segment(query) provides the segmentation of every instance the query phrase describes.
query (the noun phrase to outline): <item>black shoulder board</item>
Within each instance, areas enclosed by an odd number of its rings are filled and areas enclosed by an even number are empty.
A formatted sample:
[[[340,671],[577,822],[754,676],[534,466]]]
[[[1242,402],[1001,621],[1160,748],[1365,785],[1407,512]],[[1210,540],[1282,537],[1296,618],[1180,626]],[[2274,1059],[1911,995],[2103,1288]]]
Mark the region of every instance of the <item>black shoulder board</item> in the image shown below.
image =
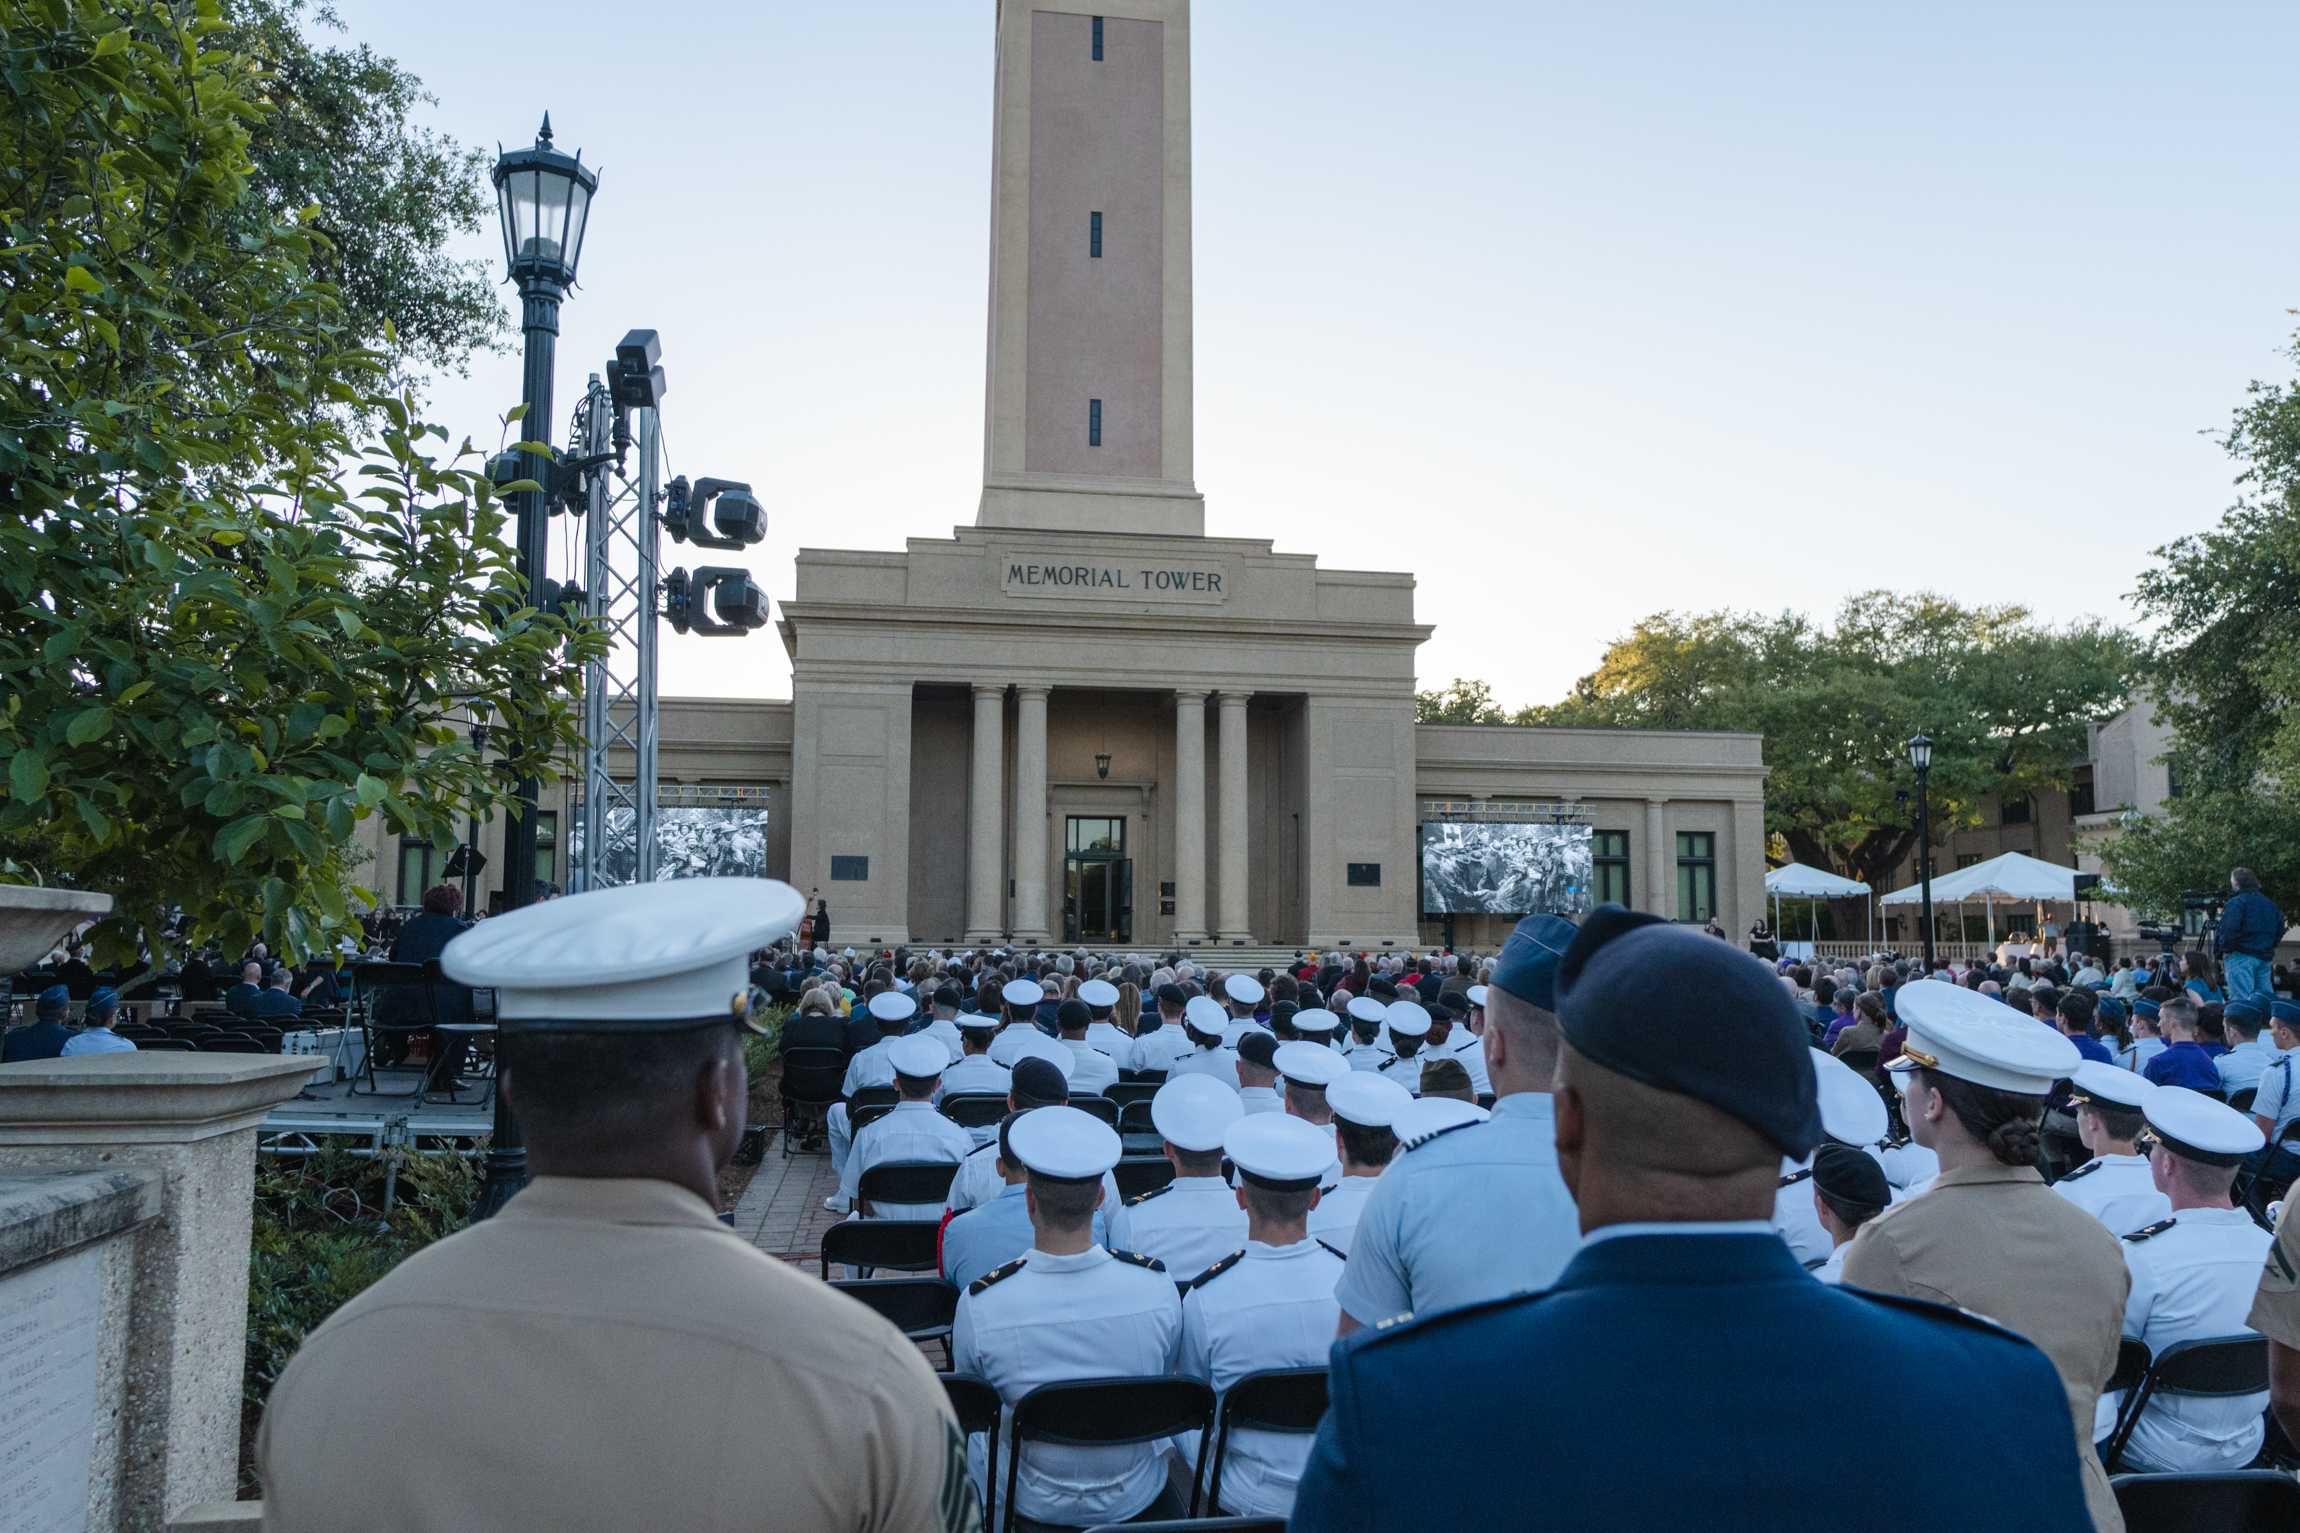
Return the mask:
[[[1347,1261],[1348,1253],[1320,1239],[1316,1242],[1324,1249],[1339,1259]]]
[[[1782,1176],[1779,1180],[1777,1186],[1784,1189],[1811,1177],[1813,1173],[1810,1168],[1804,1168],[1794,1173]]]
[[[1123,1206],[1130,1207],[1137,1206],[1165,1193],[1170,1190],[1173,1183],[1169,1182],[1156,1188],[1146,1191],[1126,1200]]]
[[[1156,1258],[1130,1251],[1116,1248],[1109,1248],[1111,1255],[1119,1260],[1157,1272],[1165,1272],[1164,1264]]]
[[[969,1295],[978,1295],[993,1285],[1013,1275],[1023,1269],[1027,1261],[1027,1257],[1015,1259],[988,1272],[968,1286]]]
[[[1476,1125],[1487,1120],[1477,1119],[1470,1119],[1434,1131],[1405,1143],[1400,1148],[1408,1151],[1425,1146],[1441,1137]]]
[[[981,1145],[977,1146],[969,1151],[966,1158],[971,1158],[976,1155],[986,1152],[996,1152],[998,1148],[998,1141],[995,1137]]]
[[[2127,1234],[2123,1237],[2126,1241],[2137,1242],[2151,1239],[2172,1228],[2178,1222],[2176,1217],[2165,1219]]]
[[[1180,1285],[1185,1292],[1205,1285],[1229,1270],[1241,1261],[1245,1253],[1242,1249],[1222,1258],[1198,1275]]]
[[[2102,1163],[2095,1159],[2076,1169],[2069,1172],[2059,1180],[2063,1183],[2083,1178],[2097,1171]]]

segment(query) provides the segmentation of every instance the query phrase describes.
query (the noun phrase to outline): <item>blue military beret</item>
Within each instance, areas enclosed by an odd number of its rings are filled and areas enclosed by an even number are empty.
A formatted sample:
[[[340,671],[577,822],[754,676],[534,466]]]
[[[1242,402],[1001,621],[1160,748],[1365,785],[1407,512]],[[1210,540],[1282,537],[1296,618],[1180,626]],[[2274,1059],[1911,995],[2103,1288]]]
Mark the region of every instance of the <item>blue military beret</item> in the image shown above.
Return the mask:
[[[2300,1003],[2279,998],[2271,1002],[2270,1014],[2273,1019],[2300,1031]]]
[[[60,1014],[69,1007],[70,997],[67,987],[62,984],[54,984],[40,992],[36,1001],[36,1009],[39,1014],[45,1016]]]
[[[1808,1029],[1779,981],[1762,962],[1693,928],[1607,904],[1588,915],[1556,971],[1557,1009],[1567,1043],[1592,1062],[1648,1086],[1698,1099],[1748,1125],[1788,1156],[1803,1157],[1823,1140]]]
[[[2158,1019],[2160,1014],[2160,1003],[2147,997],[2139,997],[2133,1002],[2135,1015],[2153,1021]]]
[[[1543,1010],[1556,1011],[1556,976],[1560,963],[1577,936],[1576,926],[1567,918],[1553,914],[1535,914],[1520,921],[1504,945],[1490,983]]]

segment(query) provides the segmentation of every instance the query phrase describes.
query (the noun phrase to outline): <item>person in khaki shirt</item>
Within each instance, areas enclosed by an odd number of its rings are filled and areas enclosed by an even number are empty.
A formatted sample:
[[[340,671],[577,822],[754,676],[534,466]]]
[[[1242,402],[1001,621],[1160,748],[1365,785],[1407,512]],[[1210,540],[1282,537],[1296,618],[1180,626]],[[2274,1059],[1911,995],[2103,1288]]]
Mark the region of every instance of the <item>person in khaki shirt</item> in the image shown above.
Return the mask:
[[[2289,1440],[2300,1442],[2300,1221],[2293,1213],[2300,1200],[2288,1194],[2276,1223],[2275,1234],[2246,1324],[2269,1340],[2271,1408]]]
[[[753,1248],[716,1219],[716,1174],[731,1158],[744,1121],[745,956],[796,926],[796,891],[764,880],[692,879],[586,893],[501,916],[455,940],[441,961],[452,979],[498,989],[503,1088],[523,1127],[536,1179],[496,1216],[414,1255],[309,1335],[268,1400],[258,1443],[267,1528],[296,1533],[533,1529],[567,1533],[776,1528],[802,1533],[979,1533],[979,1506],[966,1482],[963,1447],[940,1385],[915,1345],[865,1307]]]
[[[1956,1305],[2025,1336],[2050,1357],[2066,1389],[2090,1513],[2099,1533],[2122,1533],[2123,1523],[2093,1441],[2096,1402],[2115,1367],[2131,1278],[2118,1240],[2095,1218],[2050,1190],[2035,1167],[2044,1101],[2055,1081],[2072,1075],[2081,1057],[2068,1038],[1976,992],[1933,980],[1903,986],[1896,1009],[1909,1030],[1902,1054],[1884,1065],[1898,1082],[1912,1136],[1940,1158],[1941,1171],[1924,1194],[1894,1205],[1864,1225],[1847,1249],[1842,1281],[1850,1287]]]

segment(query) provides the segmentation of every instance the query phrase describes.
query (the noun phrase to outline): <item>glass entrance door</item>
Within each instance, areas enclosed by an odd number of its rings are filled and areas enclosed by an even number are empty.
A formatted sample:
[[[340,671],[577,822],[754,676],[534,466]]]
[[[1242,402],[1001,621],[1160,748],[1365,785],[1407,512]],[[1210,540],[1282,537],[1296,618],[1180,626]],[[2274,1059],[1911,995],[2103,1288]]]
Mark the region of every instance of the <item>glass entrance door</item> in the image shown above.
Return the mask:
[[[1064,890],[1064,941],[1124,943],[1131,940],[1131,861],[1126,857],[1125,838],[1126,821],[1121,817],[1071,817],[1067,818]]]

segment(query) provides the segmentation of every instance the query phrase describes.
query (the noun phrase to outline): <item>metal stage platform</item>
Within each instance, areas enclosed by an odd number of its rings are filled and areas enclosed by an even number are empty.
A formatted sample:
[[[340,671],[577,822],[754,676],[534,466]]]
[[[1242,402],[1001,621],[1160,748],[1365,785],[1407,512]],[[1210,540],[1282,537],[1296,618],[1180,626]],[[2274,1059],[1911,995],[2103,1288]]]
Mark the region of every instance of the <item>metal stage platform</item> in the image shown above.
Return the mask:
[[[472,1083],[460,1104],[409,1095],[418,1080],[416,1070],[379,1070],[377,1079],[387,1095],[350,1094],[350,1081],[312,1084],[304,1097],[281,1104],[258,1126],[258,1153],[307,1155],[333,1149],[370,1156],[398,1146],[419,1153],[479,1154],[492,1132],[492,1081],[483,1078]]]

